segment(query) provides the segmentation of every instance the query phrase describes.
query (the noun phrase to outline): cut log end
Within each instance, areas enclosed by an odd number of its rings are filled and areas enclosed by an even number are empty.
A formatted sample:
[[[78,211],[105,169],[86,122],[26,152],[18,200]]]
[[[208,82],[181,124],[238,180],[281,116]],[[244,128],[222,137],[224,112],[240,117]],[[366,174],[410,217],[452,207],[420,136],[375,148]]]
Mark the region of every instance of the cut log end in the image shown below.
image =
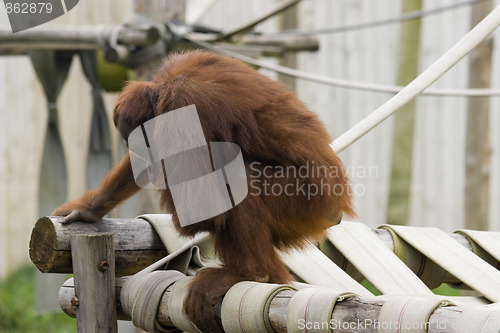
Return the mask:
[[[41,217],[33,228],[30,241],[30,258],[39,271],[46,273],[73,273],[70,240],[71,235],[102,233],[111,233],[115,235],[114,240],[116,259],[116,272],[117,276],[132,275],[167,255],[165,247],[151,225],[146,220],[138,218],[120,219],[103,219],[94,223],[76,222],[68,224],[62,224],[62,217],[50,217]]]
[[[51,271],[53,267],[53,263],[56,261],[57,253],[57,242],[56,231],[53,223],[49,217],[41,217],[36,223],[31,235],[29,246],[29,254],[31,260],[40,271],[45,273]]]

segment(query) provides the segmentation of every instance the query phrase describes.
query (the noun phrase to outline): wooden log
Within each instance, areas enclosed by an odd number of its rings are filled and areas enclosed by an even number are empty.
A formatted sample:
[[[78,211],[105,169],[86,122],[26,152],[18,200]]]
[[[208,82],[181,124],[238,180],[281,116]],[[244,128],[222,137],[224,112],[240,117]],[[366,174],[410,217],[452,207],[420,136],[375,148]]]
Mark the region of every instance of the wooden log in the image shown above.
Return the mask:
[[[76,318],[76,308],[72,302],[72,300],[75,296],[75,283],[74,278],[69,278],[59,290],[59,303],[61,308],[65,314],[73,318]],[[131,321],[130,317],[126,315],[123,309],[120,297],[122,287],[129,277],[120,277],[115,279],[115,287],[117,319],[120,320]],[[166,327],[172,327],[174,326],[169,316],[168,307],[168,301],[172,285],[166,291],[161,300],[158,316],[159,322]],[[220,320],[220,310],[216,315]]]
[[[159,237],[153,228],[145,219],[103,219],[95,223],[84,223],[60,224],[61,217],[42,217],[36,224],[32,232],[29,251],[31,260],[40,271],[46,273],[72,273],[71,254],[69,237],[73,234],[84,234],[92,232],[110,232],[115,234],[115,242],[116,272],[117,276],[131,275],[146,267],[167,255],[167,252]],[[386,229],[375,229],[375,233],[386,245],[390,249],[394,251],[393,239]],[[469,250],[473,249],[465,236],[458,234],[451,234],[452,237]],[[459,282],[454,276],[449,275],[445,278],[445,282],[455,284]]]
[[[379,326],[384,323],[378,323],[378,318],[384,301],[379,299],[369,299],[358,296],[354,296],[337,303],[332,314],[331,321],[332,326],[335,332],[344,333],[362,332],[367,333],[377,333]],[[279,333],[283,333],[287,332],[287,310],[289,302],[295,291],[289,290],[285,290],[280,292],[272,299],[268,314],[272,325],[275,331]],[[435,310],[430,317],[429,322],[429,333],[440,333],[452,332],[452,327],[456,327],[457,321],[460,317],[462,313],[462,307],[451,306],[449,307],[440,307]],[[62,287],[59,295],[61,307],[66,314],[75,318],[75,310],[71,303],[71,299],[74,295],[74,285],[71,278]],[[170,287],[166,291],[161,299],[158,311],[157,318],[160,324],[165,327],[174,327],[169,315],[168,308],[168,302],[170,295]],[[117,303],[118,318],[124,320],[132,320],[126,316],[121,308],[121,304],[118,296]],[[120,295],[121,287],[127,278],[122,278],[116,280],[116,295]],[[216,317],[220,318],[220,309],[216,309]]]
[[[75,288],[75,296],[71,299],[76,308],[77,332],[102,332],[117,333],[117,326],[115,284],[115,263],[113,234],[107,233],[97,233],[84,235],[74,235],[70,236],[72,253],[72,259],[75,264],[74,274]]]
[[[66,280],[59,290],[59,304],[63,312],[67,315],[73,318],[76,318],[76,307],[72,299],[75,297],[75,283],[74,278],[69,278],[71,279]],[[127,281],[127,277],[119,277],[115,279],[115,289],[116,311],[118,320],[131,320],[124,313],[123,309],[121,305],[120,295],[123,284]]]
[[[114,233],[116,272],[117,276],[131,275],[146,267],[167,255],[167,252],[159,237],[150,224],[142,219],[103,219],[95,223],[87,223],[79,222],[68,224],[61,224],[62,217],[42,217],[37,222],[31,234],[29,254],[32,261],[41,272],[48,273],[73,273],[70,242],[70,236],[92,233]]]

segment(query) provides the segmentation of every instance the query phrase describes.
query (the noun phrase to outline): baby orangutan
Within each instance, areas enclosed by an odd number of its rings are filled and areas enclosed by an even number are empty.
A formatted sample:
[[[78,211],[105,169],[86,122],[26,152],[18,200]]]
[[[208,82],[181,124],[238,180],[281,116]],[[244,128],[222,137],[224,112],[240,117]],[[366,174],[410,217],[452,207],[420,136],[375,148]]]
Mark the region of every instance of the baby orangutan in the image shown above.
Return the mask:
[[[184,236],[191,236],[207,230],[212,236],[216,253],[222,263],[220,267],[201,270],[193,280],[184,307],[189,318],[204,332],[221,332],[222,328],[214,319],[214,305],[234,283],[246,280],[264,281],[274,283],[289,283],[291,277],[276,251],[301,246],[308,239],[322,237],[327,228],[340,222],[343,212],[354,217],[347,175],[341,161],[328,144],[331,140],[322,122],[283,85],[272,80],[239,61],[217,54],[199,51],[169,55],[151,82],[129,82],[122,92],[114,109],[114,123],[125,141],[134,129],[154,117],[190,105],[196,106],[206,142],[232,142],[240,147],[246,169],[249,193],[244,200],[232,209],[207,220],[185,226],[180,225],[170,190],[159,189],[161,207],[170,212],[177,231]],[[88,191],[81,198],[64,204],[54,211],[53,215],[65,216],[64,222],[82,221],[93,222],[101,218],[117,205],[141,189],[134,180],[129,153],[108,173],[97,190]]]

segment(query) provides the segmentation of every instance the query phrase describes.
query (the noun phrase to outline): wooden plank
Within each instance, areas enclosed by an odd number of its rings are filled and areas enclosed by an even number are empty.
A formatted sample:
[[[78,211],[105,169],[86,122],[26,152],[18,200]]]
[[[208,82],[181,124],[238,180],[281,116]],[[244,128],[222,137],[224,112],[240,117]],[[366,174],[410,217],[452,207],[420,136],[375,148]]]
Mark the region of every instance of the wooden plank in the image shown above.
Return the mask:
[[[75,283],[75,296],[71,298],[76,308],[77,332],[102,332],[117,333],[117,325],[115,285],[115,263],[113,234],[109,233],[95,234],[73,235],[71,237],[72,258],[75,265],[74,269]]]

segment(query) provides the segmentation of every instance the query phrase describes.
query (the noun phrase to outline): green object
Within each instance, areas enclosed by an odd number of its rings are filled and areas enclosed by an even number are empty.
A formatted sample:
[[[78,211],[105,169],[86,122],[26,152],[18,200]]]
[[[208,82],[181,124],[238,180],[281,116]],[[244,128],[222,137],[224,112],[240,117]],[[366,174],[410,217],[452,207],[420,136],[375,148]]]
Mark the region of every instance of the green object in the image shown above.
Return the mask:
[[[117,92],[121,91],[127,81],[133,79],[133,71],[126,68],[120,64],[107,62],[102,51],[97,51],[97,65],[100,82],[103,89],[108,92]]]
[[[71,65],[74,53],[69,51],[39,50],[29,51],[30,57],[33,67],[42,86],[47,100],[48,116],[46,135],[44,141],[39,182],[39,216],[49,215],[55,208],[67,201],[67,172],[64,148],[62,142],[57,105],[57,100],[67,78]],[[59,311],[58,296],[59,287],[63,281],[59,275],[37,273],[37,287],[36,308],[39,313],[44,312]]]
[[[448,296],[460,296],[461,294],[460,290],[450,287],[448,284],[444,283],[443,282],[440,286],[432,290],[435,294],[439,295]]]
[[[361,285],[371,292],[373,295],[378,296],[383,294],[372,285],[369,281],[365,279],[361,283]]]
[[[79,53],[83,71],[92,88],[93,111],[92,115],[90,135],[89,150],[87,157],[87,188],[91,189],[99,187],[101,180],[112,167],[110,129],[104,102],[102,95],[102,88],[99,76],[97,54],[95,50],[82,50]]]

